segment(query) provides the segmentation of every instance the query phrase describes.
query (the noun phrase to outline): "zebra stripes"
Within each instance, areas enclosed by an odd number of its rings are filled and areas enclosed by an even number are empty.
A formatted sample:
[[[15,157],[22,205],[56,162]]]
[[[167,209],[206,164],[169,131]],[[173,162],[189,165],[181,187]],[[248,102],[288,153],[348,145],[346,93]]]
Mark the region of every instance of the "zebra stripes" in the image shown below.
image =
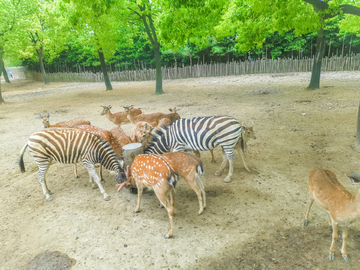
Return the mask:
[[[27,147],[29,147],[29,151],[39,168],[38,176],[45,196],[48,201],[52,200],[51,193],[47,186],[45,176],[50,164],[52,160],[67,164],[82,161],[89,174],[95,181],[104,197],[105,200],[110,200],[110,196],[107,195],[100,182],[100,178],[96,173],[94,164],[99,163],[110,171],[116,174],[115,178],[118,183],[126,181],[126,176],[121,168],[118,160],[109,143],[93,134],[82,130],[66,128],[50,128],[33,133],[21,151],[19,161],[19,165],[22,172],[26,171],[23,161],[23,156]]]
[[[238,120],[230,116],[208,116],[204,117],[196,117],[189,119],[179,119],[167,127],[164,127],[154,133],[154,136],[145,150],[146,154],[154,153],[155,154],[162,154],[171,150],[174,152],[184,151],[190,149],[200,151],[205,151],[210,150],[219,145],[223,148],[223,161],[219,170],[214,174],[220,175],[226,165],[227,159],[230,163],[229,173],[224,181],[226,182],[230,182],[233,169],[233,164],[235,157],[234,152],[234,148],[239,139],[242,135],[243,126]]]

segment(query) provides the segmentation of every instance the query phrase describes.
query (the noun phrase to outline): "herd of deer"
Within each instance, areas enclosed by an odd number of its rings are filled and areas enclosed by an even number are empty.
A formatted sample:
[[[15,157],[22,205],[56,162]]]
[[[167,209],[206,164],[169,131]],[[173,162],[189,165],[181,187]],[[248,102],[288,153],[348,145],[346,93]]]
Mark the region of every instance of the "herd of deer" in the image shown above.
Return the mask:
[[[186,182],[196,192],[199,203],[199,210],[197,214],[201,214],[206,206],[205,191],[200,177],[204,172],[202,163],[199,158],[199,154],[194,151],[197,157],[191,154],[178,152],[159,155],[152,154],[148,155],[140,155],[136,157],[131,167],[131,177],[118,188],[119,192],[125,184],[133,187],[152,186],[160,202],[168,211],[170,226],[169,233],[164,237],[168,238],[173,235],[174,188],[179,176],[183,177]],[[110,113],[111,105],[103,106],[102,116],[104,115],[117,126],[108,131],[90,125],[90,121],[83,119],[77,119],[50,125],[48,116],[41,116],[45,128],[52,127],[64,127],[81,129],[95,134],[108,142],[113,148],[114,152],[118,155],[122,153],[122,147],[127,144],[137,142],[146,143],[151,137],[151,129],[158,128],[164,125],[168,125],[181,118],[174,107],[169,114],[157,113],[143,115],[141,110],[132,106],[124,106],[124,112]],[[349,226],[360,217],[360,188],[354,196],[339,182],[333,172],[323,169],[314,169],[309,176],[309,202],[303,225],[306,226],[311,206],[314,200],[328,213],[330,226],[332,230],[332,241],[329,254],[329,259],[334,260],[334,249],[338,226],[344,226],[341,252],[343,258],[347,263],[346,242]],[[130,123],[135,124],[130,136],[126,135],[120,125]],[[354,184],[360,184],[360,176],[355,174],[345,175]],[[138,188],[138,201],[135,212],[139,212],[142,188]],[[245,163],[242,151],[239,151],[246,169],[250,171]],[[77,172],[75,163],[75,176],[78,177]],[[214,157],[211,150],[212,160],[214,163]],[[148,166],[149,162],[156,165]],[[165,181],[169,185],[163,185]],[[170,202],[167,196],[170,195]],[[100,176],[102,179],[100,167]]]

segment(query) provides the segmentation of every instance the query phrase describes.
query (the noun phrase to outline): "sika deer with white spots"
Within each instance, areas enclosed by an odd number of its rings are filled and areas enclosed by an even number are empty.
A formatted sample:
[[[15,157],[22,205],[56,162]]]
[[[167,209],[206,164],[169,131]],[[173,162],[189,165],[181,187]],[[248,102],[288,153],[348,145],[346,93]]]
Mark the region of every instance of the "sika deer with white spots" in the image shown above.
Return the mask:
[[[185,182],[193,189],[196,194],[198,198],[199,206],[199,210],[197,214],[200,215],[203,211],[206,206],[206,197],[204,187],[201,180],[203,173],[204,175],[204,170],[203,165],[201,160],[197,158],[193,155],[188,153],[178,152],[173,152],[171,153],[165,153],[158,156],[168,162],[173,170],[180,176],[184,178]]]
[[[310,209],[314,200],[318,203],[317,204],[327,212],[329,219],[330,226],[332,227],[332,241],[329,253],[329,259],[334,261],[334,255],[335,241],[337,237],[338,226],[343,227],[343,241],[341,251],[343,259],[348,263],[348,259],[346,251],[346,243],[348,232],[348,228],[352,223],[360,218],[360,189],[358,188],[354,196],[337,180],[336,176],[332,171],[321,169],[314,169],[309,176],[309,202],[308,207],[303,224],[307,227]],[[353,184],[360,185],[360,176],[353,174],[347,177]]]
[[[165,207],[168,213],[170,226],[169,232],[165,236],[165,238],[170,238],[173,234],[174,197],[174,189],[178,180],[178,176],[171,167],[170,164],[163,159],[156,155],[148,155],[145,154],[136,156],[131,166],[131,177],[128,178],[127,182],[133,187],[137,187],[138,191],[138,200],[137,205],[134,211],[135,213],[139,212],[143,186],[148,187],[152,187],[161,204]],[[125,184],[124,182],[118,190],[119,192]]]

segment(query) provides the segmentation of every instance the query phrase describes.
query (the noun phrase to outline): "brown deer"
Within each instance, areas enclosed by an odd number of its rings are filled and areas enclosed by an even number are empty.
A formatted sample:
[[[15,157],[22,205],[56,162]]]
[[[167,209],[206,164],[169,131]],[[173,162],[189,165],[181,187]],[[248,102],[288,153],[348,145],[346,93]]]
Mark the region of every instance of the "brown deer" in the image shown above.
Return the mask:
[[[86,119],[82,118],[79,118],[67,121],[60,122],[54,125],[51,125],[49,122],[49,117],[50,117],[49,113],[45,116],[44,116],[40,114],[40,118],[42,118],[42,123],[43,121],[44,128],[54,128],[58,127],[69,128],[76,128],[77,126],[84,125],[91,125],[90,121]]]
[[[120,127],[113,127],[110,131],[110,132],[119,146],[120,148],[120,153],[122,153],[122,147],[125,145],[132,143],[132,142],[129,136],[127,136],[123,129]]]
[[[173,170],[174,171],[185,180],[186,183],[193,189],[196,194],[198,198],[199,206],[199,210],[197,216],[201,214],[206,206],[206,197],[204,187],[202,183],[201,178],[204,173],[204,169],[203,166],[202,161],[191,154],[182,152],[174,152],[170,153],[165,153],[161,155],[156,155],[168,162]]]
[[[323,169],[316,169],[311,171],[309,177],[309,200],[308,207],[303,224],[307,227],[309,212],[314,200],[322,208],[328,213],[329,221],[332,231],[332,241],[329,253],[329,259],[334,261],[334,255],[335,241],[337,237],[338,230],[337,225],[343,226],[343,239],[341,251],[344,261],[348,262],[348,259],[346,251],[346,243],[348,232],[348,228],[353,221],[357,220],[360,216],[360,192],[359,188],[353,196],[337,179],[336,175],[331,171]],[[360,182],[360,176],[353,174],[347,177],[352,183],[358,185]]]
[[[162,128],[161,127],[161,126],[165,126],[169,125],[177,120],[181,118],[179,114],[176,111],[176,107],[173,109],[169,108],[170,113],[169,114],[165,114],[159,121],[157,128],[158,129]]]
[[[101,114],[102,115],[106,115],[107,119],[112,122],[116,125],[120,127],[122,123],[123,124],[127,124],[131,122],[130,121],[127,117],[127,115],[122,112],[119,112],[112,114],[110,110],[112,107],[111,105],[105,106],[106,105],[101,105],[102,108],[103,106],[103,110]],[[133,108],[131,109],[134,115],[138,115],[142,113],[141,109],[139,108]]]
[[[130,138],[133,143],[140,142],[142,141],[142,139],[147,132],[152,128],[152,126],[146,122],[142,121],[141,121],[137,123],[132,130],[130,137]]]
[[[165,114],[159,112],[157,113],[149,114],[145,114],[135,115],[132,110],[133,109],[133,105],[129,106],[127,105],[125,106],[124,107],[124,112],[127,116],[127,117],[133,124],[137,124],[138,122],[142,121],[146,122],[152,126],[155,127],[158,125],[160,118],[162,118]]]
[[[144,154],[136,156],[131,166],[131,177],[129,177],[127,181],[120,185],[118,192],[127,183],[133,187],[137,187],[138,191],[138,200],[137,205],[134,211],[136,213],[140,211],[141,195],[142,197],[143,186],[148,187],[152,187],[161,204],[165,207],[168,213],[170,226],[169,232],[165,236],[165,238],[170,238],[173,234],[174,197],[174,189],[178,180],[178,176],[171,167],[168,162],[156,155],[149,155]]]

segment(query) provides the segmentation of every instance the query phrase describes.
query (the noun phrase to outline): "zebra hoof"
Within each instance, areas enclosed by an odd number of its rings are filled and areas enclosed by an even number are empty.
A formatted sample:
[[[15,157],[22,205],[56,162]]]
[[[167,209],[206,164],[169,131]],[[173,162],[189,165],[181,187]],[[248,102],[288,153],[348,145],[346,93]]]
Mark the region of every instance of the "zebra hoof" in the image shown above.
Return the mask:
[[[220,176],[221,174],[221,172],[217,171],[213,174],[216,176]]]
[[[54,199],[50,196],[46,196],[46,200],[48,201],[52,201]]]
[[[228,183],[231,182],[231,178],[230,177],[226,177],[224,180],[224,182]]]
[[[104,200],[106,201],[110,201],[111,200],[111,196],[106,195],[105,197],[104,195]]]

